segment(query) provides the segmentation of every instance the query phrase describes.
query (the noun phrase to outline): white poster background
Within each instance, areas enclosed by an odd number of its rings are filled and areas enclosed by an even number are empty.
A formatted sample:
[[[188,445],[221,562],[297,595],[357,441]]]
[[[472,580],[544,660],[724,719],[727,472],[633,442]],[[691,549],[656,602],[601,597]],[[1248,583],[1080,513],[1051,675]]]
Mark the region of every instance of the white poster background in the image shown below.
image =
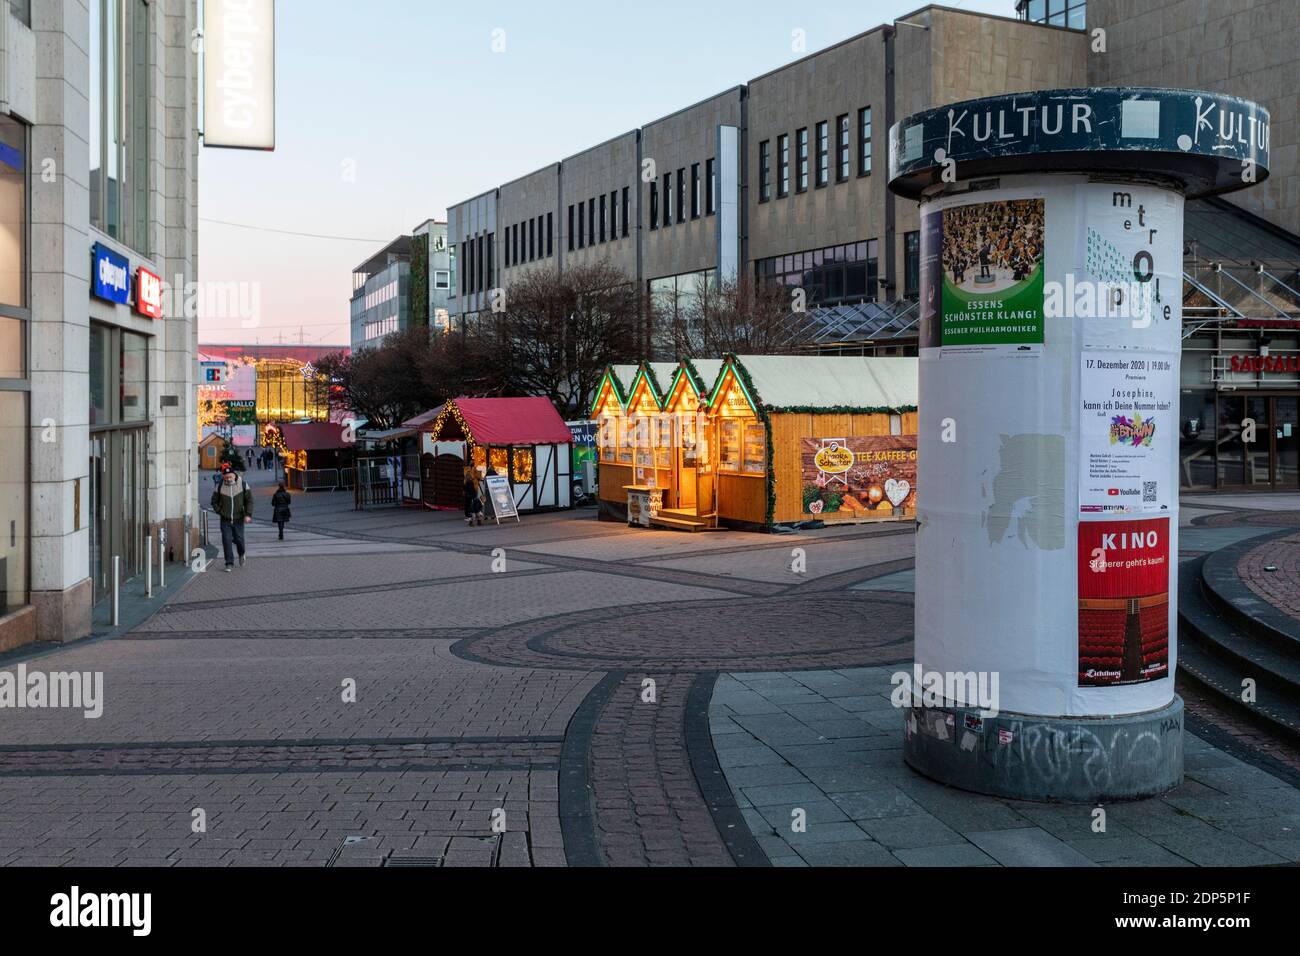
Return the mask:
[[[1091,350],[1080,355],[1080,388],[1079,509],[1082,514],[1169,514],[1176,491],[1167,478],[1173,471],[1176,451],[1175,406],[1178,397],[1175,361],[1162,354]],[[1150,429],[1149,443],[1136,442],[1120,432],[1127,422],[1129,428],[1140,421],[1140,429]]]
[[[1171,331],[1176,352],[1181,328],[1182,204],[1171,190],[1124,183],[1094,183],[1079,192],[1081,219],[1075,273],[1066,276],[1060,290],[1062,305],[1076,320],[1081,348],[1144,349],[1168,349]]]

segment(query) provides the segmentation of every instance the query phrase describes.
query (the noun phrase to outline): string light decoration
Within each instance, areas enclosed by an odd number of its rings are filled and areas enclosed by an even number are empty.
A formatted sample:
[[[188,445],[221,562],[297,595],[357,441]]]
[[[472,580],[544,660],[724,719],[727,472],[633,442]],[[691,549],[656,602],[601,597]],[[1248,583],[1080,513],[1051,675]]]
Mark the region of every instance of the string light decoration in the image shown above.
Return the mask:
[[[283,439],[282,433],[276,425],[266,425],[263,431],[263,436],[262,445],[273,449],[283,454],[289,451]]]

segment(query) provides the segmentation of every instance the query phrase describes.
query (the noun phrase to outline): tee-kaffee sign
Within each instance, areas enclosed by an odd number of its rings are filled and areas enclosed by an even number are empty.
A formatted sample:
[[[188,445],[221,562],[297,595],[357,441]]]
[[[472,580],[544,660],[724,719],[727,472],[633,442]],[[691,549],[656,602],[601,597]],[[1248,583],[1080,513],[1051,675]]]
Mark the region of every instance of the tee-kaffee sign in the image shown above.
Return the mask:
[[[801,439],[801,474],[803,490],[803,511],[808,514],[826,516],[883,517],[915,513],[917,446],[915,434]]]

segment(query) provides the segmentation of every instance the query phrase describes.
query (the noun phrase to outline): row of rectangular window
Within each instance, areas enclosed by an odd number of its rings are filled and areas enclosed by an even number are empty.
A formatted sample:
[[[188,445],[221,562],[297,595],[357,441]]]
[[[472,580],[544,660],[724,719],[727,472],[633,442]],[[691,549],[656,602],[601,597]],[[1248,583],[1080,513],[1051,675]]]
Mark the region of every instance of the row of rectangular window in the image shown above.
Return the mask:
[[[705,160],[703,181],[701,177],[700,163],[693,163],[690,168],[690,193],[687,197],[686,167],[677,168],[674,192],[673,172],[669,171],[662,176],[662,213],[661,217],[660,184],[654,181],[649,182],[650,230],[656,230],[661,226],[668,227],[674,223],[674,206],[676,210],[676,224],[687,222],[687,209],[689,200],[689,218],[693,220],[700,218],[702,210],[704,216],[714,215],[716,208],[716,174],[714,157]]]
[[[506,266],[509,267],[553,256],[553,214],[549,212],[545,216],[539,215],[521,223],[507,227],[504,253]]]
[[[851,176],[852,155],[850,113],[838,115],[835,125],[834,166],[836,182],[846,182]],[[826,120],[815,123],[816,149],[816,163],[812,170],[817,189],[829,184],[832,165],[830,126]],[[858,109],[857,127],[858,131],[858,177],[871,174],[872,158],[872,127],[871,106]],[[808,190],[810,175],[809,130],[806,126],[795,131],[795,191],[802,193]],[[776,138],[777,175],[775,181],[777,199],[789,196],[791,179],[789,134],[781,133]],[[773,187],[772,164],[773,157],[771,139],[759,142],[759,202],[766,202],[772,198]]]
[[[460,291],[462,295],[481,292],[493,287],[495,262],[494,250],[495,242],[495,233],[489,232],[462,242],[459,260],[465,266],[460,270]]]
[[[623,187],[620,193],[617,189],[568,206],[568,232],[567,247],[569,251],[628,237],[630,233],[630,187]]]
[[[806,306],[828,305],[851,301],[874,300],[877,296],[879,278],[878,269],[878,240],[872,239],[797,253],[755,260],[755,278],[773,285],[804,289]]]

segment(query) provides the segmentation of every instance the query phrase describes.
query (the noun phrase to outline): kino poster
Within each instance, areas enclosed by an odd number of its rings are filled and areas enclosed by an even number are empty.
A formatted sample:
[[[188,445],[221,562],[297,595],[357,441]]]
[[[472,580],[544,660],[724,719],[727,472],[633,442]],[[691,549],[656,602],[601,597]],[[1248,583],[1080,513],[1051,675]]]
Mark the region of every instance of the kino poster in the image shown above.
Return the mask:
[[[1173,427],[1173,403],[1177,395],[1176,372],[1172,357],[1158,353],[1086,351],[1081,354],[1080,393],[1079,512],[1123,514],[1170,511],[1176,489],[1173,484],[1176,437]]]
[[[920,256],[922,274],[921,282],[922,346],[954,351],[1034,351],[1044,343],[1044,275],[1045,201],[1040,197],[953,206],[925,217],[922,227]]]
[[[840,438],[801,438],[801,464],[803,512],[814,515],[838,514],[844,516],[881,517],[914,512],[916,504],[917,440],[916,435],[883,435]]]
[[[1144,519],[1081,521],[1078,526],[1078,687],[1126,685],[1160,679],[1169,675],[1169,517]]]

